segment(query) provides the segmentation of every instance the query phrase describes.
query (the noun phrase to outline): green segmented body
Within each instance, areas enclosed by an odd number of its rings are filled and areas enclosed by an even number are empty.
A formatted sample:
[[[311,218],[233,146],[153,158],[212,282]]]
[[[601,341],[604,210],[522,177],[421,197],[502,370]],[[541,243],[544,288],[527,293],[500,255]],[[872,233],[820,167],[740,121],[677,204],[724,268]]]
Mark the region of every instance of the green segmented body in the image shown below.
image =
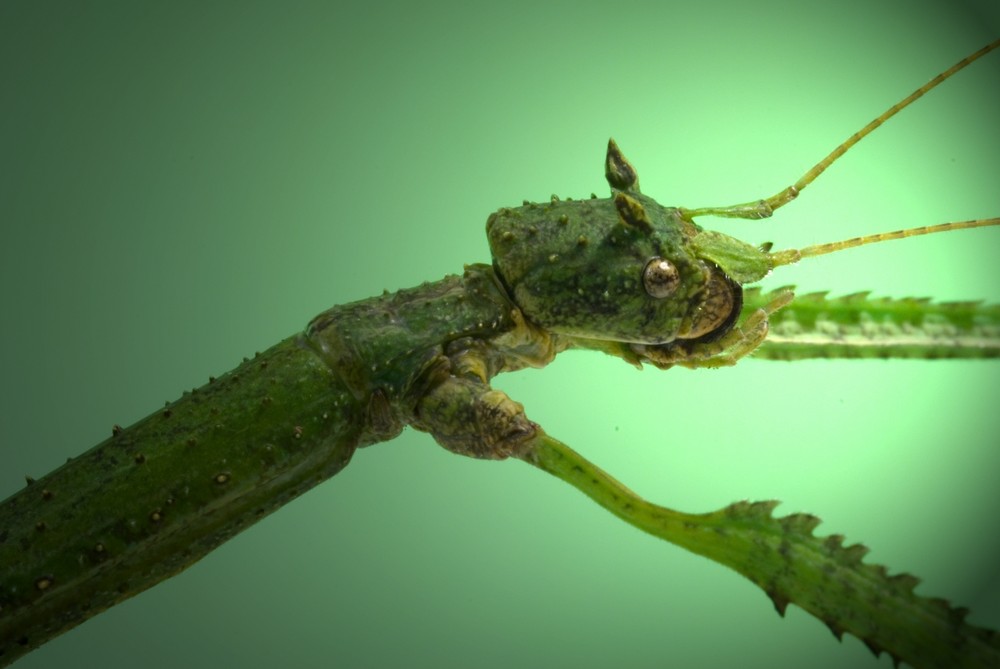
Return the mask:
[[[314,319],[305,333],[291,337],[129,427],[115,427],[113,436],[0,503],[0,665],[4,665],[76,624],[186,568],[227,539],[346,466],[357,447],[394,437],[413,419],[416,403],[435,374],[448,373],[442,353],[448,342],[511,330],[510,307],[494,284],[489,266],[474,266],[465,275],[331,309]]]
[[[331,309],[314,318],[306,329],[126,429],[115,427],[112,437],[0,504],[0,661],[4,666],[62,631],[182,570],[233,535],[344,467],[358,447],[394,438],[407,425],[430,433],[446,449],[476,458],[517,457],[575,486],[631,524],[741,572],[765,591],[781,614],[793,602],[824,621],[837,636],[852,632],[873,650],[920,667],[1000,666],[1000,635],[964,623],[965,611],[912,593],[917,579],[863,563],[864,546],[844,546],[838,534],[822,539],[811,535],[819,520],[803,513],[774,519],[774,502],[738,503],[712,514],[683,514],[645,502],[527,419],[522,406],[488,385],[494,374],[547,364],[562,350],[581,347],[617,356],[634,365],[716,367],[733,364],[750,353],[775,360],[814,357],[999,357],[1000,308],[971,303],[935,304],[919,300],[871,300],[866,294],[837,298],[744,288],[781,265],[852,246],[934,232],[1000,224],[1000,218],[943,224],[772,253],[694,224],[700,214],[758,218],[789,202],[842,152],[915,98],[988,51],[1000,47],[1000,39],[951,68],[856,134],[795,184],[767,201],[698,210],[664,207],[639,192],[637,173],[611,141],[604,170],[613,195],[608,199],[527,204],[494,212],[487,224],[493,264],[467,266],[463,275]]]
[[[0,587],[0,663],[7,663],[66,629],[178,572],[245,527],[346,465],[362,435],[362,406],[300,336],[290,338],[125,429],[115,428],[113,436],[12,496],[0,506],[0,564],[5,565]]]
[[[116,427],[110,438],[0,504],[0,665],[6,664],[76,624],[186,568],[227,539],[345,467],[356,448],[396,437],[406,425],[430,432],[447,449],[481,458],[518,456],[573,483],[631,522],[628,513],[643,508],[639,500],[611,503],[599,478],[577,476],[575,467],[563,472],[545,452],[557,443],[524,418],[521,407],[485,384],[496,373],[545,364],[568,347],[596,349],[638,363],[670,367],[665,356],[681,354],[706,365],[747,336],[731,319],[704,314],[715,289],[731,290],[735,283],[717,280],[683,242],[703,232],[669,208],[650,230],[636,232],[629,216],[610,220],[614,199],[536,204],[496,212],[487,224],[493,242],[501,248],[496,266],[469,265],[463,275],[333,308],[314,318],[303,333],[289,338],[126,429]],[[972,304],[933,305],[919,300],[873,301],[855,295],[832,301],[808,294],[785,307],[804,333],[822,332],[827,321],[850,325],[873,313],[902,327],[945,314],[955,328],[996,327],[998,308]],[[667,323],[675,334],[704,329],[698,322],[722,323],[719,332],[650,345],[603,338],[622,325],[605,293],[635,289],[650,253],[692,264],[685,291],[660,314],[654,297],[634,297],[648,306],[625,311],[637,330],[649,322]],[[540,279],[535,264],[517,265],[512,276],[503,253],[521,261],[530,245],[550,233],[564,237],[569,214],[589,243],[571,243],[560,252],[567,266],[542,257]],[[823,342],[766,343],[756,350],[766,357],[865,356],[869,350],[839,346],[834,335]],[[523,313],[508,295],[509,284],[541,293],[547,285],[571,297],[554,310],[542,299],[537,314]],[[823,594],[786,578],[773,594],[777,602],[823,603]],[[727,543],[696,551],[739,569],[768,589],[756,575],[769,564],[745,570]],[[744,315],[757,313],[785,293],[744,290]],[[599,290],[591,285],[601,277],[585,270],[606,265],[605,255],[621,256]],[[832,629],[865,634],[848,616],[823,618]],[[997,355],[995,343],[990,349],[951,348],[954,357]],[[854,559],[845,568],[859,570],[865,583],[878,573]],[[578,315],[590,311],[595,337],[580,331]],[[551,332],[525,321],[530,315],[559,330],[569,321],[569,333]],[[735,525],[746,522],[740,506],[726,513]],[[845,570],[841,554],[832,552],[830,569]],[[686,546],[686,539],[668,529],[660,535]],[[864,637],[876,649],[886,642],[879,636]],[[882,355],[907,355],[917,350],[890,349]],[[762,540],[774,528],[758,523]],[[896,584],[888,579],[880,586],[888,593]],[[948,618],[948,608],[930,608]],[[669,242],[656,242],[657,229]],[[652,245],[637,253],[635,243]],[[562,248],[546,242],[538,249]]]

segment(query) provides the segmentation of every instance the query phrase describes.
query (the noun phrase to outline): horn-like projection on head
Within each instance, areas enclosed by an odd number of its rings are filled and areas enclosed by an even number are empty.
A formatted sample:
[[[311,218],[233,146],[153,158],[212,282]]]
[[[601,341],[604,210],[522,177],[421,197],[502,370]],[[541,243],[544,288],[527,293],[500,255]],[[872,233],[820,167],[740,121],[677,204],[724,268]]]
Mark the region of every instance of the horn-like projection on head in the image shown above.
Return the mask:
[[[605,176],[612,189],[620,191],[639,193],[638,178],[637,172],[623,155],[613,139],[609,139],[606,156],[605,167]]]
[[[496,275],[528,320],[552,332],[583,339],[650,344],[703,337],[727,325],[741,304],[739,287],[717,265],[700,257],[689,241],[702,231],[674,207],[665,207],[639,192],[637,172],[611,139],[605,158],[605,173],[613,197],[575,201],[558,199],[498,210],[488,218],[487,229]],[[732,305],[729,309],[709,308],[705,305]]]

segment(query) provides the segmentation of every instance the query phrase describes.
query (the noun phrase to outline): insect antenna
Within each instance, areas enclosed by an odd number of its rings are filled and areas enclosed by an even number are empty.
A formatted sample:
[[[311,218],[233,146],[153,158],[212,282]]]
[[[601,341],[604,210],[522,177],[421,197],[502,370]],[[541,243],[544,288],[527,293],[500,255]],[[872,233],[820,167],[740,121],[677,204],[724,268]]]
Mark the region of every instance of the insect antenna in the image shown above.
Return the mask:
[[[683,213],[689,217],[708,215],[734,218],[755,219],[766,218],[772,215],[775,210],[795,199],[804,188],[810,184],[834,162],[862,139],[906,107],[959,71],[986,54],[1000,47],[1000,38],[964,58],[923,85],[899,102],[893,105],[839,145],[824,158],[806,172],[792,185],[765,199],[724,207],[713,207],[694,209],[682,209]]]
[[[849,248],[874,243],[941,232],[1000,225],[1000,218],[987,218],[956,222],[952,222],[929,226],[925,226],[861,236],[839,241],[831,242],[808,246],[801,249],[787,249],[768,254],[772,266],[788,265],[797,262],[802,258],[822,255]]]

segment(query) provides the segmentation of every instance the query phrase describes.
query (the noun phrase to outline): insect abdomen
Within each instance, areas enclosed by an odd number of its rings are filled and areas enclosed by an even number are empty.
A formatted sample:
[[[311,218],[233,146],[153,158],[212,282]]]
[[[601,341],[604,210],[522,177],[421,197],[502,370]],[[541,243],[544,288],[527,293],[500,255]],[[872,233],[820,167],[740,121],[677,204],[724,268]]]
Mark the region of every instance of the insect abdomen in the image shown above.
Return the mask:
[[[114,428],[113,436],[0,504],[0,666],[8,663],[50,638],[183,569],[244,528],[346,466],[355,448],[362,428],[361,405],[299,335],[290,338],[128,428]]]

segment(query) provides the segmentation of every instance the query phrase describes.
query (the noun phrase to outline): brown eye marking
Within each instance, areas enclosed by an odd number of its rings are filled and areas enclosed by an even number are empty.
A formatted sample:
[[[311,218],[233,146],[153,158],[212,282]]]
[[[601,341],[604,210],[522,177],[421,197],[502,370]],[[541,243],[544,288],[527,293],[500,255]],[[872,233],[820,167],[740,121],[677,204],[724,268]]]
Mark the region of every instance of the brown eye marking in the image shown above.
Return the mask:
[[[648,262],[643,270],[642,277],[644,288],[650,296],[659,299],[669,297],[675,292],[680,282],[680,278],[677,268],[666,259],[655,257]]]

